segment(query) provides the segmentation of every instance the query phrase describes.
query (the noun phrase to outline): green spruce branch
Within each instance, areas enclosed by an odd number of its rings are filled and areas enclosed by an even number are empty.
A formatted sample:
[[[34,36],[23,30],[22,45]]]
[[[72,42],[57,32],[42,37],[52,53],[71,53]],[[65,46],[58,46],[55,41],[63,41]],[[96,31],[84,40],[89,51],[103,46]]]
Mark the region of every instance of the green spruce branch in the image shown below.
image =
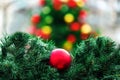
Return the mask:
[[[1,47],[0,56],[0,80],[119,80],[120,78],[120,47],[118,46],[116,46],[115,42],[108,38],[102,37],[95,38],[91,38],[87,40],[81,42],[75,47],[73,51],[70,52],[73,58],[72,62],[69,68],[64,70],[58,70],[55,68],[51,67],[51,66],[49,63],[49,59],[51,51],[56,48],[54,45],[55,44],[51,41],[44,41],[40,38],[25,33],[18,32],[12,35],[9,35],[1,40],[1,44],[0,49]]]

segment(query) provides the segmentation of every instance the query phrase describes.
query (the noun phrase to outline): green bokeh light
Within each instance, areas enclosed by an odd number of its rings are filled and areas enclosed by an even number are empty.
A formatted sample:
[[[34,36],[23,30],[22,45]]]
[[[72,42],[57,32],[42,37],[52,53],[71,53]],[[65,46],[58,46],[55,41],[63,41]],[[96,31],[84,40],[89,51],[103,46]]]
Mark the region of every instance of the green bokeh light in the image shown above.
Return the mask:
[[[47,24],[51,24],[53,21],[53,17],[51,16],[47,16],[45,17],[45,21]]]

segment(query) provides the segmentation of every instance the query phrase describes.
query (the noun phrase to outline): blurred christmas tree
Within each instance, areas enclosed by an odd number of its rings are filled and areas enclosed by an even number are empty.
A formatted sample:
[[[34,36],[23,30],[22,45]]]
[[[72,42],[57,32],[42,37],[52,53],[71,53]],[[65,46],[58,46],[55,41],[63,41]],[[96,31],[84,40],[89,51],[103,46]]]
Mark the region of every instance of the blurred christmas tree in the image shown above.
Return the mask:
[[[37,37],[29,35],[29,34],[17,32],[15,34],[7,36],[6,37],[2,39],[0,47],[0,80],[120,80],[120,48],[116,46],[114,42],[108,38],[102,37],[95,38],[91,38],[87,40],[85,40],[78,44],[76,48],[70,53],[63,49],[56,49],[53,43],[51,42],[45,42],[41,39]]]
[[[90,34],[95,34],[92,32],[94,32],[91,28],[89,24],[86,23],[87,12],[87,8],[85,6],[85,0],[40,0],[40,4],[42,5],[42,9],[40,13],[41,14],[36,14],[32,16],[31,20],[32,24],[32,27],[30,27],[30,33],[41,37],[46,40],[47,39],[52,40],[54,41],[56,46],[59,47],[61,47],[67,50],[71,50],[75,44],[79,42],[88,38]]]

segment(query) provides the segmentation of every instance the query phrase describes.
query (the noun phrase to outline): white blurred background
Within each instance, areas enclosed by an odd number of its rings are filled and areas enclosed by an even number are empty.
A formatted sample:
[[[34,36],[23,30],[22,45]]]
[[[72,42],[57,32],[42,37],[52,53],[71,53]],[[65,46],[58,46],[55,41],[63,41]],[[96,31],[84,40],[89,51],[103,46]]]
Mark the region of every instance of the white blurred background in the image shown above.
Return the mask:
[[[111,38],[117,42],[120,43],[120,0],[87,0],[87,4],[86,4],[89,8],[89,13],[88,17],[87,22],[92,25],[93,28],[99,30],[101,33],[101,35],[107,36]],[[39,9],[40,7],[38,3],[39,0],[0,0],[0,36],[2,36],[2,34],[6,33],[10,34],[15,32],[18,31],[26,31],[26,30],[30,25],[30,19],[31,15],[35,13],[39,13],[40,9]]]
[[[89,8],[90,12],[88,17],[88,21],[92,26],[93,27],[100,30],[101,34],[102,35],[110,37],[117,42],[120,43],[120,0],[87,0],[87,4]]]
[[[30,19],[31,15],[35,13],[39,13],[39,9],[37,9],[41,7],[38,5],[38,0],[0,0],[0,36],[2,36],[2,34],[7,34],[5,33],[9,34],[13,33],[17,31],[25,31],[30,24]]]

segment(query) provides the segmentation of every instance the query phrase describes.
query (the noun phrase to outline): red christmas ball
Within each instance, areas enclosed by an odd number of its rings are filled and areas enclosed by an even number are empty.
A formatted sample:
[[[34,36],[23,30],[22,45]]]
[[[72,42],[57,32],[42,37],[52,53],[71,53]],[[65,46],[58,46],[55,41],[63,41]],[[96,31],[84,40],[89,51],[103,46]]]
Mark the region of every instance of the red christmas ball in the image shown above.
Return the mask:
[[[37,29],[35,33],[36,35],[37,36],[41,36],[43,34],[41,29]]]
[[[73,0],[69,0],[68,3],[67,3],[70,8],[74,8],[78,6],[77,5],[75,1]]]
[[[40,19],[40,16],[37,14],[36,14],[32,16],[31,21],[34,25],[35,24],[39,23]]]
[[[87,16],[87,12],[85,10],[81,10],[79,13],[79,19],[83,22],[86,20]]]
[[[69,52],[66,51],[66,50],[58,48],[59,49],[54,49],[51,53],[50,58],[50,62],[51,66],[52,66],[58,69],[58,70],[62,70],[68,68],[70,66],[72,59],[69,53]]]
[[[73,31],[77,31],[80,30],[80,26],[81,26],[79,22],[74,22],[70,25],[70,29]]]
[[[89,34],[87,34],[81,33],[80,37],[82,40],[86,40],[89,36]]]
[[[48,34],[44,34],[40,37],[46,40],[48,40],[50,37],[50,35]]]
[[[60,10],[62,6],[62,2],[59,0],[53,0],[53,6],[55,10]]]
[[[39,0],[39,4],[40,6],[44,6],[46,2],[44,1],[46,0]]]
[[[75,43],[76,41],[76,37],[72,34],[71,34],[67,37],[67,41],[72,42],[70,43]]]
[[[29,26],[28,33],[32,34],[36,34],[35,33],[37,29],[36,26],[31,26],[30,28]]]

